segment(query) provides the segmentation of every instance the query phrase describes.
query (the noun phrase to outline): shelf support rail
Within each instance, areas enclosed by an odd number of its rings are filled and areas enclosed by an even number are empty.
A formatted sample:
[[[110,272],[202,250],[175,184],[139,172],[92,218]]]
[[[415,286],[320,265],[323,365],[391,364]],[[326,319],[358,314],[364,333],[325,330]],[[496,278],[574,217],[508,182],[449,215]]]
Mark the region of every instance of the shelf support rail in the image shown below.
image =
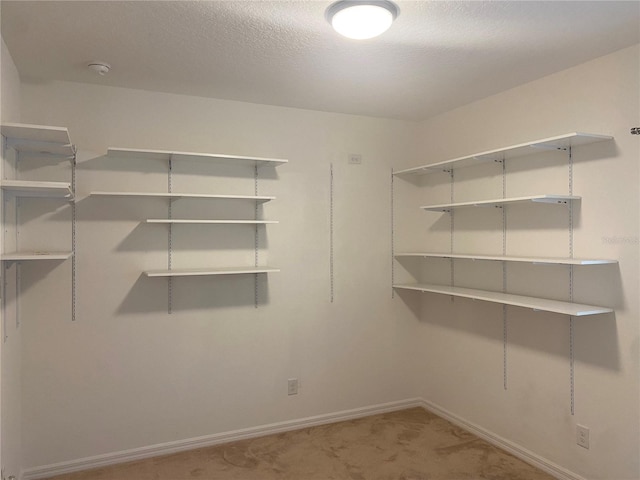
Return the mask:
[[[453,208],[448,211],[450,218],[450,253],[453,254],[454,252],[454,210]],[[454,169],[449,169],[450,181],[450,203],[453,204],[454,202]],[[450,257],[450,284],[452,287],[455,286],[455,266],[454,259]],[[455,302],[455,296],[450,296],[451,302]]]
[[[570,369],[570,404],[571,416],[575,415],[575,380],[574,357],[574,316],[569,316],[569,357]],[[568,210],[569,222],[569,257],[574,258],[574,242],[573,209],[573,202],[569,202]],[[568,183],[569,195],[573,195],[573,163],[572,148],[568,147]],[[573,280],[574,272],[573,265],[569,265],[569,301],[573,302],[574,293]]]
[[[334,303],[334,181],[333,162],[330,165],[330,210],[329,214],[330,232],[329,238],[330,248],[329,268],[330,272],[330,303]]]
[[[395,297],[395,290],[393,286],[395,282],[395,249],[394,238],[395,234],[394,227],[394,179],[393,168],[391,168],[390,189],[390,207],[391,239],[391,298],[394,299]]]
[[[77,241],[76,237],[77,219],[77,210],[75,197],[76,193],[76,167],[77,159],[75,146],[74,148],[74,153],[71,165],[71,182],[74,195],[71,201],[72,231],[72,242],[71,249],[72,247],[71,284],[71,317],[72,321],[76,320],[77,288],[77,258],[76,251]]]
[[[259,230],[257,222],[254,227],[254,266],[258,268],[259,242]],[[258,308],[259,299],[258,284],[259,276],[256,272],[254,275],[254,308]],[[258,195],[258,167],[257,162],[254,168],[254,196],[257,197]],[[255,203],[254,212],[255,220],[258,221],[259,210],[259,206],[257,200]]]
[[[168,223],[168,270],[172,270],[172,224]],[[167,276],[168,298],[168,314],[172,314],[173,306],[172,307],[173,285],[172,276]],[[168,193],[172,193],[172,171],[173,155],[171,155],[168,161]],[[168,206],[168,219],[172,219],[172,202],[170,199]]]
[[[506,392],[508,388],[508,330],[507,305],[503,303],[502,308],[503,332],[503,388]],[[503,208],[502,211],[502,255],[506,257],[507,247],[507,209]],[[504,156],[501,160],[497,160],[497,162],[501,163],[502,183],[502,199],[506,198],[506,162]],[[502,289],[503,293],[507,293],[507,262],[503,260],[502,263]]]

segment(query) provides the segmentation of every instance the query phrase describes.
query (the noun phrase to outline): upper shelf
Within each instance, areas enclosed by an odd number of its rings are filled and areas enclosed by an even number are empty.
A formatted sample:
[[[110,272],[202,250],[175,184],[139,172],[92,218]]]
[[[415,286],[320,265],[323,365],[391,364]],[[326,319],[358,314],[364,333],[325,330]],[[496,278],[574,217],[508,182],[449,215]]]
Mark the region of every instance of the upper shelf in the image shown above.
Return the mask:
[[[71,257],[74,253],[70,252],[43,252],[35,251],[33,252],[22,252],[6,253],[1,255],[0,258],[3,261],[11,262],[41,260],[65,260]]]
[[[115,148],[108,148],[107,156],[116,158],[134,158],[160,160],[184,160],[193,159],[210,160],[215,162],[233,164],[242,163],[260,166],[276,166],[287,163],[289,160],[269,158],[240,156],[220,154],[168,151],[139,149]]]
[[[71,142],[67,128],[25,124],[11,123],[7,123],[0,126],[0,132],[7,140],[7,146],[13,148],[17,151],[22,152],[72,158],[75,153],[75,147]]]
[[[580,304],[504,293],[466,288],[426,284],[396,284],[394,288],[411,290],[455,296],[501,304],[521,307],[573,316],[582,316],[602,314],[614,312],[611,308]]]
[[[103,191],[95,191],[90,194],[94,196],[134,197],[171,198],[171,199],[188,198],[203,198],[220,199],[243,200],[250,200],[262,203],[276,199],[272,196],[255,196],[233,195],[200,194],[182,193],[164,193],[142,192],[125,192]]]
[[[429,164],[407,169],[396,171],[393,175],[421,175],[439,172],[476,165],[484,162],[510,159],[524,156],[535,153],[541,150],[568,150],[569,148],[613,139],[613,136],[575,132],[557,136],[533,141],[470,155],[440,162]]]
[[[499,255],[482,255],[462,254],[423,252],[408,252],[406,253],[396,253],[394,257],[415,257],[434,258],[457,259],[496,261],[518,262],[529,263],[540,265],[554,264],[565,265],[588,265],[617,264],[618,260],[602,259],[566,258],[538,257],[505,256]]]
[[[21,197],[39,197],[66,198],[73,199],[73,194],[70,183],[64,182],[34,181],[8,180],[1,180],[0,187],[4,190]]]
[[[556,195],[534,195],[536,196],[515,197],[509,198],[478,201],[457,203],[448,204],[430,205],[419,207],[427,211],[448,212],[454,209],[460,208],[477,207],[501,207],[504,205],[524,203],[536,203],[559,204],[566,205],[569,201],[576,200],[580,200],[580,196]]]

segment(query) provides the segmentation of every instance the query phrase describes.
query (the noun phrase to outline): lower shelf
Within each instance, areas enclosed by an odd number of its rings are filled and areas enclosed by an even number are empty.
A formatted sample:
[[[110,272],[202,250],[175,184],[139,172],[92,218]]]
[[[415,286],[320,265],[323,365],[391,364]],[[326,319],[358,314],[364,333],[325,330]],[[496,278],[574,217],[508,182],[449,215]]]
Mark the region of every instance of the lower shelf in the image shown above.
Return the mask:
[[[145,271],[144,274],[148,277],[162,277],[185,276],[197,276],[220,275],[253,274],[279,272],[280,269],[269,267],[229,267],[225,268],[188,269],[156,270]]]
[[[394,288],[441,294],[515,306],[537,310],[563,314],[573,316],[579,316],[594,315],[608,313],[612,313],[614,309],[603,307],[579,304],[533,297],[522,296],[498,292],[479,290],[466,288],[427,284],[395,284]]]
[[[6,253],[1,255],[0,258],[3,261],[21,261],[44,260],[65,260],[71,257],[74,254],[71,252],[15,252],[13,253]]]
[[[251,225],[274,224],[278,223],[278,221],[257,220],[213,220],[191,219],[147,219],[145,223],[166,224],[240,224]]]

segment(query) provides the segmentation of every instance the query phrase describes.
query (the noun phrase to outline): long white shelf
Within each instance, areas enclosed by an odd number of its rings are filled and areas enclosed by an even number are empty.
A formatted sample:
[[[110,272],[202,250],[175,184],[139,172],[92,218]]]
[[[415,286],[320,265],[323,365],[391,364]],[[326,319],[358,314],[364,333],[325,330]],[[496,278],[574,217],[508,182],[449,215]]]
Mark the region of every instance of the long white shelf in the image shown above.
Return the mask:
[[[613,136],[574,132],[566,134],[542,139],[483,152],[431,164],[422,165],[417,167],[396,171],[393,175],[421,175],[439,172],[476,165],[485,162],[521,157],[544,150],[568,150],[569,148],[613,139]]]
[[[0,183],[0,188],[17,196],[28,197],[41,197],[64,198],[73,198],[73,194],[70,183],[66,182],[32,181],[10,180],[2,180]]]
[[[173,198],[177,199],[184,198],[200,198],[242,200],[250,200],[262,203],[276,199],[272,196],[255,196],[233,195],[200,194],[184,193],[164,193],[142,192],[126,192],[104,191],[95,191],[90,193],[93,196],[128,197],[145,197],[168,198]]]
[[[269,267],[229,267],[227,268],[176,269],[168,270],[155,270],[145,271],[144,274],[148,277],[163,277],[186,276],[199,276],[222,275],[253,274],[279,272],[280,269]]]
[[[187,152],[139,149],[119,148],[109,147],[107,153],[107,157],[122,158],[135,158],[155,160],[178,160],[201,159],[227,163],[247,163],[259,166],[277,166],[283,164],[288,163],[288,160],[282,159],[231,155]]]
[[[1,255],[0,258],[3,261],[21,261],[44,260],[65,260],[73,256],[73,252],[44,252],[37,251],[33,252],[22,252],[6,253]]]
[[[468,202],[421,206],[420,208],[427,211],[448,212],[454,209],[473,207],[500,207],[504,205],[528,203],[566,204],[570,201],[582,199],[578,196],[558,195],[536,195],[534,196],[516,197],[500,199],[496,199]]]
[[[402,253],[396,253],[394,257],[415,257],[432,258],[461,259],[494,261],[518,262],[547,265],[548,264],[573,265],[588,265],[617,264],[618,260],[603,259],[567,258],[539,257],[505,256],[497,255],[484,255],[462,254],[441,253],[427,252],[404,252]]]
[[[71,157],[75,154],[75,147],[71,143],[67,128],[15,123],[5,123],[0,126],[0,133],[7,138],[7,142],[8,146],[18,151],[48,155]]]
[[[457,287],[427,284],[395,284],[394,288],[441,294],[478,300],[501,304],[510,305],[536,310],[556,313],[574,316],[582,316],[602,314],[614,312],[611,308],[579,304],[553,300],[488,291]]]
[[[243,224],[252,225],[273,224],[277,224],[279,221],[257,220],[220,220],[186,219],[147,219],[145,223],[160,224]]]

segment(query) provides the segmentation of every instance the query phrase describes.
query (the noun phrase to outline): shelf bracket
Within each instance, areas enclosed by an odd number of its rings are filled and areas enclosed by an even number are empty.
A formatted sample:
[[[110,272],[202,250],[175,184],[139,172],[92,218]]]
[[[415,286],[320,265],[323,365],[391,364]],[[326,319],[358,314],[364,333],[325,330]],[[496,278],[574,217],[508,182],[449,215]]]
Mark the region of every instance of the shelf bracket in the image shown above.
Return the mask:
[[[535,149],[539,149],[557,151],[565,151],[569,148],[560,146],[541,143],[539,144],[531,144],[530,147]]]

